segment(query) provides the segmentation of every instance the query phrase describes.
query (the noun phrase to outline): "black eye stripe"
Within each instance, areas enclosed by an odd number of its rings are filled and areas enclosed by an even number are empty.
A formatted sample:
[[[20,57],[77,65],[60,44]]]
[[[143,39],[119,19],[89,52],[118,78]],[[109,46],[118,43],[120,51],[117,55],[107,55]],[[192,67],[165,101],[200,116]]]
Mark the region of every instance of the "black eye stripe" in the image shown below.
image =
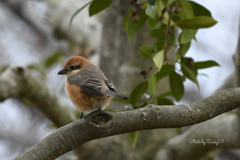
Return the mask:
[[[80,69],[81,68],[80,65],[75,65],[77,66],[71,66],[70,68],[71,70]]]
[[[76,69],[80,69],[81,68],[80,65],[76,65],[75,68]]]

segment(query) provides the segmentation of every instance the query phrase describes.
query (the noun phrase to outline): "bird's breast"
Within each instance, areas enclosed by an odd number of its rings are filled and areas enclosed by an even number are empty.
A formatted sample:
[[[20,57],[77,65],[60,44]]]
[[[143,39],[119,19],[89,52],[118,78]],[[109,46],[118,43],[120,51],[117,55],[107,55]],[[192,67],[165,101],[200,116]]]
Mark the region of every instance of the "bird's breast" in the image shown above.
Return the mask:
[[[83,111],[92,111],[97,109],[101,107],[102,109],[106,108],[109,104],[112,98],[113,97],[105,96],[101,97],[93,96],[82,93],[80,87],[79,87],[75,85],[70,85],[67,80],[66,83],[66,89],[69,96],[71,100],[78,110]]]

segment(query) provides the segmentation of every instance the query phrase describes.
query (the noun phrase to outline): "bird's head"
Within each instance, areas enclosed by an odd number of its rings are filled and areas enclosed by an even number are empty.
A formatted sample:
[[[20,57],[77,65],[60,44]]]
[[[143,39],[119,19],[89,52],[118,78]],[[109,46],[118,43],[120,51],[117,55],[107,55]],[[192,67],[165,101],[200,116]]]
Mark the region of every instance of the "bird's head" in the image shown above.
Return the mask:
[[[64,66],[63,69],[58,72],[58,74],[62,75],[66,75],[67,77],[68,78],[77,73],[84,67],[89,64],[90,64],[92,63],[83,57],[79,56],[75,56],[73,57],[68,60],[67,61]]]

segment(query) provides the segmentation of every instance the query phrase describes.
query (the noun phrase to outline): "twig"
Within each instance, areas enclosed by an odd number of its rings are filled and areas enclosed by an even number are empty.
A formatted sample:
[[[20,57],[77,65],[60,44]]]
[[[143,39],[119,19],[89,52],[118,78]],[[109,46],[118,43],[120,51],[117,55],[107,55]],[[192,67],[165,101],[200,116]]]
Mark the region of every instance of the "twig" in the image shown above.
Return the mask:
[[[168,62],[167,61],[167,49],[169,41],[170,29],[171,25],[170,27],[171,23],[172,12],[173,6],[173,2],[169,7],[169,17],[168,21],[167,28],[165,36],[166,38],[164,46],[164,61]]]

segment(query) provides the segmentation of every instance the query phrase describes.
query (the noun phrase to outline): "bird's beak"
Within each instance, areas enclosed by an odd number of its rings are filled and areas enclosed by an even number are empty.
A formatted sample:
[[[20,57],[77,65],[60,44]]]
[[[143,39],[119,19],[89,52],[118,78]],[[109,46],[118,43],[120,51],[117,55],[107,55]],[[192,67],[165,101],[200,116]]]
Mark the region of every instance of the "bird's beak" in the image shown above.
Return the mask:
[[[58,74],[62,75],[67,74],[69,70],[65,70],[63,69],[59,71]]]

